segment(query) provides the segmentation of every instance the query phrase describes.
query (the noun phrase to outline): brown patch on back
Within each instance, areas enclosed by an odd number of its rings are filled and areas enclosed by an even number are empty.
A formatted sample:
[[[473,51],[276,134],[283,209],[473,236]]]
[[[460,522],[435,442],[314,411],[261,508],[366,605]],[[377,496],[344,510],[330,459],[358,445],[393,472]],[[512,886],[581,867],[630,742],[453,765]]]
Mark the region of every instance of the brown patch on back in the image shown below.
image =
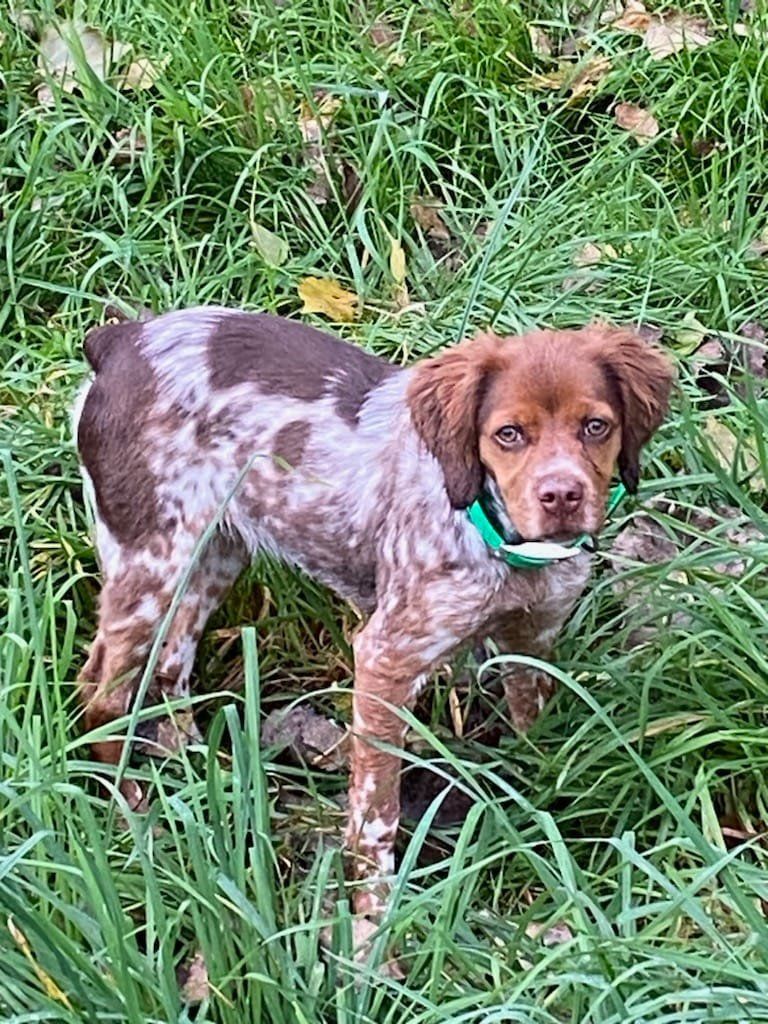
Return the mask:
[[[288,472],[297,468],[301,463],[311,432],[310,424],[305,421],[296,420],[288,423],[277,432],[275,439],[272,453],[279,469],[284,472]]]
[[[208,361],[211,385],[215,389],[224,389],[252,381],[266,394],[280,394],[306,401],[315,401],[328,394],[335,396],[337,413],[350,424],[355,424],[363,401],[369,391],[398,370],[389,363],[355,346],[306,325],[267,314],[236,314],[223,316],[208,342]]]
[[[141,425],[155,397],[155,383],[150,365],[138,349],[137,342],[143,332],[139,323],[124,323],[100,328],[90,333],[85,342],[86,355],[97,373],[86,397],[79,424],[77,442],[82,461],[93,482],[100,515],[117,540],[130,545],[157,527],[155,480],[146,461]]]

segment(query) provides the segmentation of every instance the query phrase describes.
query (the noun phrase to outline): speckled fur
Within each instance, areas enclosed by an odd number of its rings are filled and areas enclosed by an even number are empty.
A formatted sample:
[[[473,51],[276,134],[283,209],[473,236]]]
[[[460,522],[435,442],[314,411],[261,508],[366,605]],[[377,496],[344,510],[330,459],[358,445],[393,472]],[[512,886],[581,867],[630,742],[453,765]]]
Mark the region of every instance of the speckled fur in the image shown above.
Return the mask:
[[[443,467],[415,429],[407,396],[414,369],[397,370],[349,346],[310,349],[318,333],[294,323],[217,308],[200,308],[169,314],[140,325],[101,328],[88,349],[97,380],[79,401],[79,440],[85,476],[93,493],[97,545],[104,579],[98,634],[80,680],[89,730],[128,711],[139,670],[201,532],[223,506],[221,526],[196,569],[161,656],[153,692],[156,698],[188,694],[194,651],[207,618],[248,560],[260,551],[270,552],[305,570],[362,609],[368,619],[354,641],[355,679],[348,841],[358,878],[357,911],[375,920],[385,901],[399,815],[399,757],[378,745],[400,746],[405,730],[397,709],[410,707],[428,674],[469,638],[495,633],[503,649],[545,656],[588,579],[589,563],[586,554],[536,572],[514,571],[491,553],[462,510],[451,505]],[[143,389],[129,398],[130,419],[117,420],[93,400],[93,388],[130,390],[132,359]],[[296,366],[296,388],[277,348],[281,331],[291,331],[291,344],[313,351],[312,382]],[[126,493],[134,468],[143,484],[131,522],[125,521]],[[93,744],[96,756],[113,763],[120,755],[119,739]],[[530,676],[519,671],[508,678],[508,690],[531,685]],[[251,362],[246,368],[238,358],[238,338],[248,340]],[[103,451],[125,453],[119,467],[105,461]],[[259,387],[259,352],[269,386]],[[238,489],[236,480],[250,459],[251,464]]]

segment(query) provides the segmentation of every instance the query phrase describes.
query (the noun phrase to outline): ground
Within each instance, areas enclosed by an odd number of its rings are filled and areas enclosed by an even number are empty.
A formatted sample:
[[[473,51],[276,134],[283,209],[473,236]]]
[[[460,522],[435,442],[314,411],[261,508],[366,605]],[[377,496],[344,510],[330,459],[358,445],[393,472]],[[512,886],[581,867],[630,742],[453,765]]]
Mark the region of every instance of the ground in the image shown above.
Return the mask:
[[[767,823],[766,407],[760,323],[767,316],[766,3],[687,4],[684,18],[661,5],[506,2],[191,1],[84,0],[2,15],[0,126],[0,332],[4,369],[0,393],[2,600],[0,610],[0,1011],[3,1021],[430,1022],[768,1021]],[[474,803],[430,858],[419,858],[430,815],[413,831],[380,947],[356,984],[350,965],[350,915],[337,847],[345,773],[298,766],[256,741],[263,715],[296,697],[343,723],[349,716],[351,612],[313,584],[268,565],[243,582],[215,621],[199,658],[203,743],[171,763],[137,766],[158,788],[151,816],[124,821],[94,782],[73,684],[92,634],[98,579],[66,411],[84,375],[83,331],[108,317],[214,301],[302,316],[397,362],[409,361],[482,327],[514,332],[539,324],[575,326],[596,318],[640,325],[676,356],[681,374],[672,417],[647,456],[640,502],[618,510],[603,549],[623,530],[622,558],[599,557],[594,581],[559,644],[560,691],[526,739],[506,734],[497,747],[456,736],[445,677],[410,754],[452,771]],[[375,969],[387,943],[399,947],[406,980],[387,978]],[[80,19],[63,28],[73,55],[62,91],[60,19]],[[335,280],[344,291],[328,307],[328,286],[304,279]],[[104,39],[116,45],[112,68],[102,61]],[[321,929],[331,924],[330,951],[321,952]]]

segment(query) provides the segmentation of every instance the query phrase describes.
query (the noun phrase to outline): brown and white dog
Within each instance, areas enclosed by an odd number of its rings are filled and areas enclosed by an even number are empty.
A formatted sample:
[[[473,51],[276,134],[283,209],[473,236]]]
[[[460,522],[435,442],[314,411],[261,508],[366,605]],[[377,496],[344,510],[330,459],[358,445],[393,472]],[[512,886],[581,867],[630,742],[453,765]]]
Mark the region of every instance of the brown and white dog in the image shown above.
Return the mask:
[[[144,323],[109,325],[89,333],[85,351],[96,374],[79,401],[77,441],[95,510],[98,550],[103,577],[98,633],[80,678],[86,728],[95,729],[129,712],[143,662],[201,534],[225,505],[216,533],[197,562],[160,654],[149,695],[155,701],[187,695],[198,640],[209,616],[248,561],[260,550],[279,555],[356,603],[367,619],[354,642],[355,676],[348,843],[359,880],[355,903],[363,933],[380,915],[394,867],[394,843],[399,815],[399,757],[388,748],[401,746],[405,727],[396,710],[411,706],[430,672],[466,641],[492,636],[503,650],[547,658],[556,636],[586,584],[590,563],[586,553],[538,570],[513,569],[490,550],[465,510],[484,491],[504,527],[529,540],[562,540],[599,531],[615,466],[631,492],[637,486],[640,451],[665,416],[673,373],[665,356],[628,330],[597,326],[571,331],[538,331],[519,338],[483,334],[403,370],[313,328],[278,317],[210,307],[173,312]],[[519,692],[539,693],[530,671],[517,668],[504,679],[507,696],[519,711]],[[92,744],[96,759],[116,764],[123,744],[118,738]],[[125,783],[124,792],[135,805],[142,796],[136,783]]]

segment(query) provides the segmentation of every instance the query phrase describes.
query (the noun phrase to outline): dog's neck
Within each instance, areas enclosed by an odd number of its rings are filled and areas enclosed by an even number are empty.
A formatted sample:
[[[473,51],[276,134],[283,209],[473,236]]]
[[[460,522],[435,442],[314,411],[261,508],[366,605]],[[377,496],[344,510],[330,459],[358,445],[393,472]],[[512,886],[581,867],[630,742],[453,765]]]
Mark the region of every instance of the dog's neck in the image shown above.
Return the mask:
[[[506,542],[511,543],[520,542],[520,535],[511,519],[503,501],[497,482],[490,472],[485,472],[483,487],[479,498],[486,512],[498,526]]]

